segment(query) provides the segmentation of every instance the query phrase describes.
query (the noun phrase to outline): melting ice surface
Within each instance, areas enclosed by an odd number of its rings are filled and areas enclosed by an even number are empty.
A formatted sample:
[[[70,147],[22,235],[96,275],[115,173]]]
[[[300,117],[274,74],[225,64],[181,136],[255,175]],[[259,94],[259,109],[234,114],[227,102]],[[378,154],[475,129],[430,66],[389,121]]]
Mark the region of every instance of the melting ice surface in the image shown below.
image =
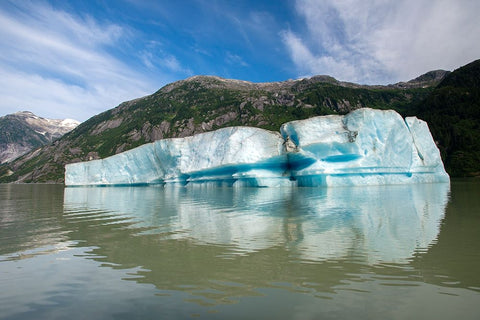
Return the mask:
[[[448,182],[449,178],[445,171],[440,155],[426,123],[414,117],[403,118],[394,111],[363,108],[352,112],[344,116],[336,115],[316,117],[310,119],[289,122],[281,126],[280,133],[249,127],[231,127],[189,137],[159,140],[104,159],[66,165],[65,182],[66,186],[98,185],[162,184],[166,183],[191,184],[207,184],[237,186],[337,186]]]
[[[93,188],[87,187],[65,188],[64,205],[65,212],[99,212],[114,213],[117,220],[121,218],[131,223],[131,232],[138,232],[162,235],[162,239],[188,240],[199,245],[215,245],[225,249],[225,256],[245,255],[276,247],[285,247],[295,259],[314,261],[358,257],[362,263],[373,264],[384,262],[406,263],[417,253],[428,249],[437,239],[447,203],[450,185],[446,183],[385,186],[348,187],[330,188],[181,188],[164,186]]]

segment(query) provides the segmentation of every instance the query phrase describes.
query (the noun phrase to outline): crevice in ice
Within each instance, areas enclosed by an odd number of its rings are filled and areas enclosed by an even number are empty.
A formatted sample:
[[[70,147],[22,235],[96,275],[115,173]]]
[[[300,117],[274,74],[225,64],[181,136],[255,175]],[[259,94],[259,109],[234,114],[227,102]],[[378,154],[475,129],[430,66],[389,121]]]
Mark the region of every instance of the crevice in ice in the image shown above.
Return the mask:
[[[348,127],[348,120],[345,116],[342,120],[342,126],[345,131],[345,133],[347,137],[348,142],[353,143],[355,142],[358,135],[358,131],[350,130]]]
[[[424,162],[424,157],[420,150],[419,149],[416,142],[415,135],[412,131],[412,130],[409,125],[407,120],[405,117],[404,122],[411,135],[413,142],[414,145],[417,152],[417,154],[421,161]]]
[[[348,140],[351,144],[352,143],[356,141],[356,137],[358,136],[358,131],[347,131],[347,134]]]
[[[298,151],[298,147],[291,139],[287,136],[285,140],[284,138],[284,143],[283,143],[285,151],[288,153],[289,152],[296,152]]]

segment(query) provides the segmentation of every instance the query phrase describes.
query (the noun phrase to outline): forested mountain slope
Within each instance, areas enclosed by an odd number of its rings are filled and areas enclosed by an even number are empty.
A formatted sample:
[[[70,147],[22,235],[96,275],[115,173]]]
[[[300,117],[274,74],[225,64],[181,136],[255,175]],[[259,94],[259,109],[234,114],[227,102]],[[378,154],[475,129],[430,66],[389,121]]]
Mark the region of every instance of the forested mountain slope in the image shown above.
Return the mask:
[[[413,106],[409,113],[427,121],[433,136],[439,146],[446,169],[453,176],[480,176],[480,59],[468,64],[447,75],[425,100]]]

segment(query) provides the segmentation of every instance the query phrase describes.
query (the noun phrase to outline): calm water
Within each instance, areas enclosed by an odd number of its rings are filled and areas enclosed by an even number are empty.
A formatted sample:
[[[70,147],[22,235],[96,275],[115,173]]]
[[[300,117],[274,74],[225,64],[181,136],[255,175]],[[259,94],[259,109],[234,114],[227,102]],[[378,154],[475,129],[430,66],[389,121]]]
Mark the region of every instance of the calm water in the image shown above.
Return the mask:
[[[177,319],[328,319],[345,318],[368,319],[480,319],[480,182],[456,180],[450,184],[340,188],[259,189],[146,187],[68,188],[58,185],[0,185],[0,319],[130,319],[134,318]]]

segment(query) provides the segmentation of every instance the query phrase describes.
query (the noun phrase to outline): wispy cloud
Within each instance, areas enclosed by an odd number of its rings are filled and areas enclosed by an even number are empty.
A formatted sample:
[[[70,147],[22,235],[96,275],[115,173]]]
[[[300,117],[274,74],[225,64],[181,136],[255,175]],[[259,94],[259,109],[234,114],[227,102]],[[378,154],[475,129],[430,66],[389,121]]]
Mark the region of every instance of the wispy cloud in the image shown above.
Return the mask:
[[[163,44],[157,41],[149,41],[149,43],[144,50],[140,52],[140,57],[144,65],[148,68],[155,71],[164,71],[184,74],[189,76],[193,75],[193,71],[190,69],[182,65],[182,63],[173,55],[167,52],[163,48]]]
[[[43,3],[35,3],[25,2],[19,10],[0,10],[0,94],[2,98],[0,105],[1,111],[7,113],[16,111],[20,108],[27,109],[46,117],[68,117],[83,120],[102,111],[114,107],[120,102],[146,94],[156,89],[149,79],[111,54],[109,50],[132,37],[132,30],[116,24],[96,21],[91,17],[76,16],[66,12],[57,10]]]
[[[480,10],[480,2],[469,0],[439,0],[435,1],[419,0],[391,1],[367,0],[363,1],[345,0],[297,0],[296,9],[299,15],[304,18],[306,32],[284,30],[281,35],[299,74],[305,75],[318,74],[329,74],[342,80],[370,83],[380,83],[407,80],[433,69],[442,68],[451,70],[478,58],[480,54],[480,44],[478,37],[480,26],[477,15]]]
[[[227,52],[225,58],[226,63],[228,64],[240,66],[244,67],[248,67],[249,65],[248,63],[244,61],[244,60],[240,55],[234,54],[230,52]]]

